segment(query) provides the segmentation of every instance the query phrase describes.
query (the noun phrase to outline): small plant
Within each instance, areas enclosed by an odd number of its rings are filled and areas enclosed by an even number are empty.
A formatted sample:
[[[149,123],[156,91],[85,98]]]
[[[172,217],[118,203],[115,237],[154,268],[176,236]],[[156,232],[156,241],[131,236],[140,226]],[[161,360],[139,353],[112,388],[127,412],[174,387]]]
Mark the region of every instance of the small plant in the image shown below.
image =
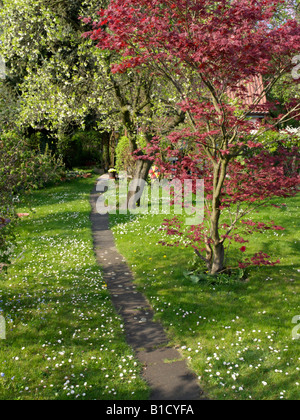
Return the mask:
[[[205,268],[204,264],[195,257],[189,263],[189,269],[183,271],[184,277],[189,280],[194,284],[198,284],[202,282],[209,284],[231,285],[237,282],[244,280],[246,276],[245,270],[241,268],[227,269],[221,272],[214,275],[210,274]]]
[[[117,173],[116,169],[112,168],[111,169],[110,168],[108,172],[109,174],[109,178],[111,179],[115,179],[116,177],[116,171]]]

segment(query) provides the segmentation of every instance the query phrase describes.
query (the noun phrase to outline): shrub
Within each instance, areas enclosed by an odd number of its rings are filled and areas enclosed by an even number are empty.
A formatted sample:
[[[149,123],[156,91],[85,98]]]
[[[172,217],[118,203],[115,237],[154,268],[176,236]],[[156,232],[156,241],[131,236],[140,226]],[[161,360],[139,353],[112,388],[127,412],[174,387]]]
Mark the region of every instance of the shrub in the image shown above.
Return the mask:
[[[126,136],[122,136],[119,141],[116,150],[116,168],[118,172],[125,171],[131,176],[134,174],[135,167],[136,165],[136,161],[132,155],[130,147],[130,141]],[[146,141],[142,135],[139,135],[137,141],[138,147],[142,148],[147,146]]]
[[[287,127],[279,131],[269,131],[265,133],[262,137],[262,143],[270,153],[276,153],[280,147],[284,147],[288,150],[292,150],[295,147],[300,147],[300,128]]]
[[[130,143],[129,139],[125,136],[122,136],[119,141],[116,150],[116,169],[118,172],[125,171],[131,176],[133,175],[135,166],[135,160],[131,154],[130,149]]]

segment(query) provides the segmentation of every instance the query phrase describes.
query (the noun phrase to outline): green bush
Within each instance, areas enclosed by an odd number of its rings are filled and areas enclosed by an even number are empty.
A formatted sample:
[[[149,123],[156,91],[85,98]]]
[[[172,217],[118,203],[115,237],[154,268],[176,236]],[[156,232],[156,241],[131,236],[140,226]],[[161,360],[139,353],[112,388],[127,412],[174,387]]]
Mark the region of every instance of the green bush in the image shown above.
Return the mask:
[[[287,127],[283,130],[277,131],[268,131],[259,139],[271,153],[277,152],[282,146],[291,151],[295,147],[300,147],[300,128]]]
[[[122,136],[119,141],[116,150],[116,168],[118,172],[125,171],[131,176],[134,174],[135,166],[136,162],[134,158],[131,153],[130,145],[130,141],[126,136]],[[147,146],[147,144],[145,139],[141,134],[137,140],[138,147],[142,148]]]
[[[53,156],[47,147],[44,153],[41,153],[37,150],[32,150],[29,146],[26,139],[20,135],[14,132],[9,132],[0,134],[0,188],[1,192],[0,205],[3,201],[6,203],[12,202],[13,196],[31,188],[39,188],[49,183],[54,182],[60,179],[64,171],[64,167],[61,159]]]
[[[129,139],[125,136],[122,136],[119,140],[116,150],[116,168],[117,172],[125,171],[130,175],[132,176],[134,172],[135,165],[135,161],[130,151],[130,143]]]

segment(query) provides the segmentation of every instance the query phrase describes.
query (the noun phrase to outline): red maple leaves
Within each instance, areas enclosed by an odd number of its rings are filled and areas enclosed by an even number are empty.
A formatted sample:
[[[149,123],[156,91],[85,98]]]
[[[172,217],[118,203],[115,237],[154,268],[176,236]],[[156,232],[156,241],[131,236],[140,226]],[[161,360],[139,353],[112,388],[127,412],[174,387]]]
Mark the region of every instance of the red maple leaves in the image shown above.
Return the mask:
[[[125,72],[129,69],[145,68],[174,85],[181,99],[178,105],[186,114],[188,123],[185,128],[168,136],[169,146],[162,151],[160,138],[155,138],[138,158],[154,161],[164,174],[183,179],[205,179],[206,220],[207,224],[193,227],[185,234],[197,252],[206,252],[205,262],[213,274],[223,269],[225,241],[246,242],[236,230],[241,225],[247,233],[261,232],[267,229],[282,229],[274,224],[255,223],[246,219],[251,209],[255,209],[276,197],[285,197],[296,194],[299,183],[299,154],[296,148],[289,151],[283,147],[275,156],[263,149],[263,131],[273,127],[276,122],[265,123],[253,122],[250,116],[259,111],[264,117],[274,105],[266,101],[266,94],[281,75],[293,69],[292,58],[300,51],[300,24],[293,20],[288,21],[279,28],[272,25],[271,18],[282,0],[112,0],[107,8],[99,12],[100,20],[84,35],[96,41],[98,48],[116,52],[120,55],[112,67],[113,72]],[[260,252],[243,264],[272,264],[267,254]],[[184,236],[177,219],[165,225],[168,235]],[[230,223],[222,221],[222,210],[235,207],[244,211],[238,211]],[[287,113],[289,117],[300,117],[300,104],[296,101]],[[249,96],[249,83],[258,83]],[[243,245],[240,250],[243,254],[247,248]]]

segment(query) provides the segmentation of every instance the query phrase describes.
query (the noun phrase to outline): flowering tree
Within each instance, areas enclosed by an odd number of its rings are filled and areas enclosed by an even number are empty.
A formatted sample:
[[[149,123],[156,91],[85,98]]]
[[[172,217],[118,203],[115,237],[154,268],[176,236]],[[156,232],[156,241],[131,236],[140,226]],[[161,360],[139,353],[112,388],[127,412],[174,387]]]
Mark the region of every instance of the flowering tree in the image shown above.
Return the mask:
[[[169,111],[172,104],[173,121],[180,121],[182,117],[181,110],[172,99],[176,93],[174,87],[171,95],[172,87],[166,88],[165,84],[158,85],[147,69],[143,72],[132,72],[124,74],[112,74],[110,67],[118,55],[114,52],[97,50],[91,40],[82,39],[82,32],[91,28],[79,19],[79,15],[89,15],[93,21],[99,7],[104,7],[110,2],[106,0],[37,0],[33,2],[29,0],[2,0],[0,8],[0,17],[2,28],[0,35],[0,55],[5,59],[7,74],[6,80],[0,83],[0,121],[8,119],[25,131],[45,131],[59,138],[58,149],[62,152],[68,145],[69,135],[79,128],[92,127],[107,134],[122,128],[126,131],[132,146],[132,150],[136,150],[137,127],[148,126],[153,114],[157,115],[157,108],[163,109],[158,98],[164,98]],[[16,105],[7,111],[7,98],[15,99]],[[110,145],[106,134],[103,139],[107,151]]]
[[[178,132],[169,137],[173,151],[184,139],[186,151],[174,169],[181,178],[194,174],[205,175],[206,185],[206,208],[208,227],[201,226],[195,227],[200,242],[204,243],[204,256],[197,249],[197,253],[204,259],[210,272],[214,274],[224,269],[224,240],[229,237],[237,222],[250,213],[250,208],[241,209],[241,203],[246,201],[252,209],[274,196],[283,196],[295,191],[298,178],[294,173],[289,178],[284,171],[284,163],[272,161],[270,156],[259,152],[265,131],[274,129],[280,122],[300,117],[300,101],[294,101],[285,114],[272,121],[265,122],[263,126],[249,117],[258,112],[267,114],[272,105],[265,100],[267,94],[283,76],[292,70],[292,59],[300,50],[300,24],[295,20],[287,20],[279,26],[274,26],[271,21],[282,2],[275,0],[112,0],[109,7],[99,12],[100,20],[94,24],[93,31],[89,34],[97,43],[99,48],[117,52],[121,58],[112,65],[112,72],[121,73],[135,69],[147,68],[172,84],[177,90],[181,100],[181,108],[188,117],[188,123],[184,131]],[[221,216],[223,208],[234,204],[236,214],[223,237],[221,231]],[[260,81],[250,95],[248,87],[255,79]],[[275,177],[278,187],[269,189],[272,184],[277,168],[280,175]],[[156,144],[151,152],[155,154]],[[289,83],[298,83],[292,79]],[[264,257],[258,259],[264,261]]]
[[[81,13],[93,13],[95,9],[106,5],[107,1],[86,0],[64,0],[60,1],[52,0],[38,0],[33,2],[28,0],[2,0],[0,9],[1,31],[0,53],[6,64],[6,76],[5,87],[15,90],[18,94],[19,111],[13,121],[23,129],[30,127],[37,130],[42,128],[51,132],[68,133],[74,131],[74,127],[81,127],[92,117],[99,104],[99,97],[105,89],[107,83],[97,59],[86,46],[81,37],[82,27],[78,18]],[[108,101],[105,107],[111,106]]]

